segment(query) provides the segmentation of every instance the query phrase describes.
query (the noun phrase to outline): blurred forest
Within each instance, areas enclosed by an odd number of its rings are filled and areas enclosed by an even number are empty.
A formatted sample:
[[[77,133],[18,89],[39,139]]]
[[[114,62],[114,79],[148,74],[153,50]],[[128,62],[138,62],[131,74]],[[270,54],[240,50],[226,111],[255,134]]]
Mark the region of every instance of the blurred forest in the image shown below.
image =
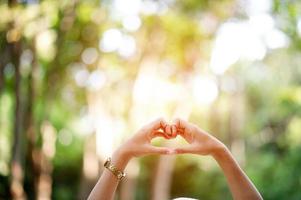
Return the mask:
[[[146,122],[161,116],[169,120],[176,116],[188,119],[219,138],[227,145],[265,199],[301,199],[301,1],[260,0],[61,0],[7,0],[0,3],[0,199],[85,199],[101,173],[104,159],[112,153],[116,147],[128,138]],[[232,199],[221,170],[211,158],[185,155],[164,157],[150,156],[131,161],[126,171],[128,175],[119,187],[117,198],[122,200],[141,199],[163,200],[183,196],[201,199]],[[176,145],[184,143],[180,138],[170,142],[158,141],[158,145]]]

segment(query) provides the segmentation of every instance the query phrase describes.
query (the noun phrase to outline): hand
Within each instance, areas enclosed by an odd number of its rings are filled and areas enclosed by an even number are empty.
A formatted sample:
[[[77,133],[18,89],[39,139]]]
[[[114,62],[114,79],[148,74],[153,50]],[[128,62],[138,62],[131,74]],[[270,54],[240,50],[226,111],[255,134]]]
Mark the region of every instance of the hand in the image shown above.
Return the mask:
[[[163,137],[167,139],[174,138],[177,134],[177,130],[175,125],[169,126],[163,119],[159,119],[145,126],[141,129],[130,139],[115,151],[112,157],[111,163],[119,170],[124,171],[127,164],[131,158],[137,156],[141,156],[151,154],[168,154],[173,152],[165,147],[156,147],[151,145],[151,140],[156,137]],[[114,195],[118,185],[119,181],[109,170],[105,170],[97,183],[90,194],[88,199],[102,199],[109,200],[114,199]]]
[[[204,155],[213,155],[225,149],[225,145],[217,139],[208,133],[201,129],[195,125],[181,119],[176,119],[175,122],[177,129],[178,134],[182,136],[190,145],[186,147],[180,148],[176,148],[175,151],[178,154],[186,153],[190,153]]]
[[[125,143],[117,150],[119,154],[121,154],[127,159],[129,159],[133,157],[137,157],[152,154],[171,154],[173,151],[168,148],[164,147],[158,147],[154,146],[151,144],[151,140],[156,137],[163,137],[167,139],[169,139],[173,138],[177,136],[177,130],[175,125],[168,125],[165,121],[165,120],[160,118],[149,124],[143,127],[130,139]]]

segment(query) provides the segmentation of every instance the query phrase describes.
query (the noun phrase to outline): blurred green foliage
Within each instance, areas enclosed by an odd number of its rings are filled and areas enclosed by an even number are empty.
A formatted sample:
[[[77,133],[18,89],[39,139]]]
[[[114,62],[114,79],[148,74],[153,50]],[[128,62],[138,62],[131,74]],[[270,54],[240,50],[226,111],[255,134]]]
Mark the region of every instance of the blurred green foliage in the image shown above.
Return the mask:
[[[0,3],[0,192],[0,199],[11,199],[10,186],[13,175],[11,168],[15,135],[16,98],[20,95],[22,123],[20,123],[21,147],[21,162],[24,172],[24,189],[28,199],[35,199],[37,195],[34,186],[36,178],[44,170],[38,169],[39,173],[34,172],[30,157],[28,132],[33,129],[35,134],[33,145],[37,151],[43,152],[43,144],[47,143],[43,137],[43,128],[46,121],[55,129],[55,153],[53,157],[49,157],[51,176],[52,199],[79,199],[84,184],[84,160],[89,138],[96,132],[87,130],[85,135],[80,125],[87,113],[101,108],[114,119],[119,119],[128,124],[118,139],[119,143],[129,136],[136,127],[132,125],[136,110],[142,109],[145,118],[149,117],[152,109],[172,117],[178,104],[172,101],[167,103],[164,108],[148,106],[136,107],[135,94],[135,85],[147,60],[155,61],[149,65],[158,65],[162,76],[174,85],[184,85],[185,91],[191,92],[190,81],[193,77],[209,75],[220,81],[218,98],[210,105],[203,106],[189,99],[190,120],[207,129],[230,146],[237,140],[243,141],[244,147],[240,152],[244,155],[240,162],[265,199],[301,199],[301,172],[298,168],[301,164],[301,52],[301,5],[299,1],[272,1],[272,9],[269,14],[274,20],[275,26],[287,36],[290,45],[275,49],[268,49],[263,59],[250,61],[241,59],[236,62],[222,75],[216,75],[210,69],[209,65],[215,37],[218,33],[219,28],[225,21],[246,20],[249,15],[237,1],[225,0],[148,1],[158,6],[156,12],[138,15],[141,22],[140,28],[134,31],[126,29],[114,6],[114,1],[55,1],[45,0],[40,2],[32,1],[9,1]],[[186,196],[202,199],[232,199],[221,171],[213,161],[208,158],[200,160],[193,156],[178,156],[175,161],[170,190],[170,197]],[[155,176],[155,171],[158,161],[158,157],[147,157],[139,161],[140,170],[136,180],[135,199],[149,199],[151,195],[151,184]],[[111,29],[118,29],[123,36],[135,39],[136,49],[135,54],[128,57],[123,55],[117,50],[106,52],[100,46],[105,33]],[[234,80],[234,92],[230,90],[223,90],[223,81]],[[82,85],[75,77],[90,76],[94,82]],[[245,109],[236,111],[237,93],[242,97],[241,103]],[[21,75],[19,85],[21,91],[16,92],[16,76],[18,69]],[[89,48],[96,50],[95,61],[91,52],[84,59],[84,52]],[[106,77],[104,86],[99,80],[103,77],[98,72],[104,73]],[[102,86],[95,90],[93,85],[95,81]],[[101,107],[89,107],[101,101]],[[34,120],[28,122],[29,116]]]

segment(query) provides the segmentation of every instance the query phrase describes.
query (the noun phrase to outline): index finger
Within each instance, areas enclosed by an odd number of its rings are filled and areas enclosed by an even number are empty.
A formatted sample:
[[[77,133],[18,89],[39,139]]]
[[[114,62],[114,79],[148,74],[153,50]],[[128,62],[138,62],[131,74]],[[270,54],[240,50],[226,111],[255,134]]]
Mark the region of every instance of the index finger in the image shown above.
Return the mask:
[[[188,127],[189,125],[190,124],[186,121],[182,119],[178,118],[177,117],[174,121],[174,123],[178,129],[184,129]]]
[[[149,124],[148,123],[147,128],[151,131],[155,131],[161,129],[165,130],[163,129],[167,126],[167,122],[162,118],[159,118],[157,119]]]

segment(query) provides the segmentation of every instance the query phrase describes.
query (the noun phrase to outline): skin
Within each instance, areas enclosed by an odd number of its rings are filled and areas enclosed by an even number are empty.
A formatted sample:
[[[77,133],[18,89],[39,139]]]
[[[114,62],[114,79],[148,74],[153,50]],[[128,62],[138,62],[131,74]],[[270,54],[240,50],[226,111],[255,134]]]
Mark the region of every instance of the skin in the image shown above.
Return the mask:
[[[212,155],[222,169],[226,177],[233,199],[238,200],[261,200],[262,198],[260,194],[250,180],[239,166],[225,145],[217,139],[208,133],[204,131],[195,125],[180,119],[176,119],[173,124],[169,125],[162,119],[158,119],[142,128],[130,139],[116,150],[112,157],[112,164],[114,165],[120,170],[124,171],[127,164],[132,158],[153,154],[183,154],[188,153],[200,155]],[[103,173],[90,194],[88,198],[90,200],[112,200],[119,182],[117,178],[108,170],[104,170]],[[188,146],[182,148],[170,149],[163,147],[156,147],[151,145],[151,140],[156,137],[163,137],[166,139],[171,139],[176,137],[178,135],[182,136],[189,144]]]
[[[211,155],[217,162],[222,169],[224,174],[226,177],[232,196],[234,200],[261,200],[263,199],[258,191],[251,181],[243,171],[235,160],[231,153],[224,144],[214,137],[205,131],[194,125],[186,121],[179,119],[175,120],[175,122],[179,133],[189,144],[189,146],[182,148],[175,149],[175,152],[179,154],[188,153],[202,155]]]
[[[117,149],[112,156],[112,163],[115,167],[123,172],[127,164],[132,158],[137,157],[153,154],[170,154],[174,152],[172,150],[165,147],[156,147],[151,145],[151,140],[156,137],[163,137],[169,139],[176,136],[176,128],[174,124],[172,128],[172,126],[167,124],[164,119],[160,118],[149,124],[143,127],[131,138]],[[88,198],[90,200],[112,200],[113,198],[119,182],[117,178],[108,170],[104,170],[100,178],[93,189]]]

